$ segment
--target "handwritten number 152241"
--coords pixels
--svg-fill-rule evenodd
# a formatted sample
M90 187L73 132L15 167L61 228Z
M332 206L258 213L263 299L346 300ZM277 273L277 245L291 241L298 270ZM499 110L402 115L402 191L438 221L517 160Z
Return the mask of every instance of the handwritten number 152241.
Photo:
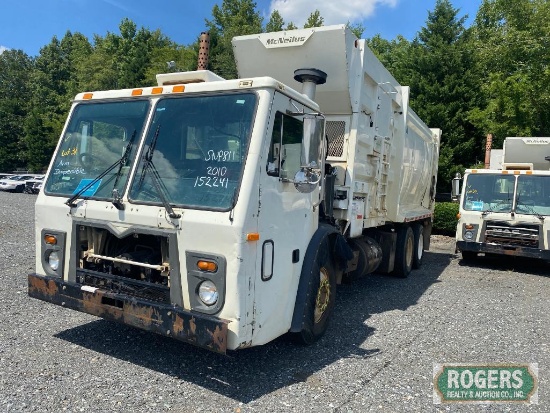
M193 187L203 187L201 186L220 188L228 188L228 179L226 178L213 176L197 176Z

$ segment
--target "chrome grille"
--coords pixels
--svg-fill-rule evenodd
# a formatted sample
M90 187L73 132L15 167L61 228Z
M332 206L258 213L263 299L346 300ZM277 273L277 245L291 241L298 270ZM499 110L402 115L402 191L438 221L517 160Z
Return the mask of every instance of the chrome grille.
M530 247L539 248L539 226L535 225L518 225L516 226L506 222L489 221L486 226L485 235L485 242L503 245L508 245Z

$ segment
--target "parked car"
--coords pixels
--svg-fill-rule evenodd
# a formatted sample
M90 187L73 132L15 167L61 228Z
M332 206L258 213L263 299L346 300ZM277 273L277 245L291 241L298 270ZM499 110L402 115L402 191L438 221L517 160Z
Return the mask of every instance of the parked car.
M40 192L43 182L44 176L38 176L33 179L32 179L25 181L25 186L23 192L31 194L37 194Z
M8 178L0 179L0 191L17 192L23 192L25 186L25 182L31 179L35 179L36 175L15 175Z

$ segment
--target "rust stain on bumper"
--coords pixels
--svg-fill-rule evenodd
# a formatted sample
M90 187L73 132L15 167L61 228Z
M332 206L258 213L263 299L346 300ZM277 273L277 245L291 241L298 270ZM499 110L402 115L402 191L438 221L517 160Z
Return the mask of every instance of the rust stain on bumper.
M219 353L225 354L227 349L228 321L211 316L197 313L192 313L181 308L159 303L150 302L100 289L91 290L83 290L82 285L63 281L57 278L35 274L28 274L28 293L31 297L110 320L119 322L180 340Z

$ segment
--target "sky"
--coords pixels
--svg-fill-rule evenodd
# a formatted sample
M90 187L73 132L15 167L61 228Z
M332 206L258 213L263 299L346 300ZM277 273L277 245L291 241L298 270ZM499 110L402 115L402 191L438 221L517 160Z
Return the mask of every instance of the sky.
M30 56L37 56L41 48L49 43L55 35L60 40L67 31L82 33L92 41L94 34L104 36L109 32L118 34L120 23L126 16L138 26L153 30L159 29L166 36L178 44L187 45L193 43L206 28L205 20L212 20L212 9L215 4L222 5L222 0L25 0L4 0L0 6L0 53L6 49L20 49ZM300 28L316 8L324 19L324 25L352 23L362 24L365 29L362 37L368 38L378 34L389 41L400 34L411 41L426 22L428 11L432 11L437 0L255 0L258 9L267 24L271 10L277 9L286 23L292 22ZM469 15L466 26L470 25L482 0L450 0L454 7L459 9L459 17Z

